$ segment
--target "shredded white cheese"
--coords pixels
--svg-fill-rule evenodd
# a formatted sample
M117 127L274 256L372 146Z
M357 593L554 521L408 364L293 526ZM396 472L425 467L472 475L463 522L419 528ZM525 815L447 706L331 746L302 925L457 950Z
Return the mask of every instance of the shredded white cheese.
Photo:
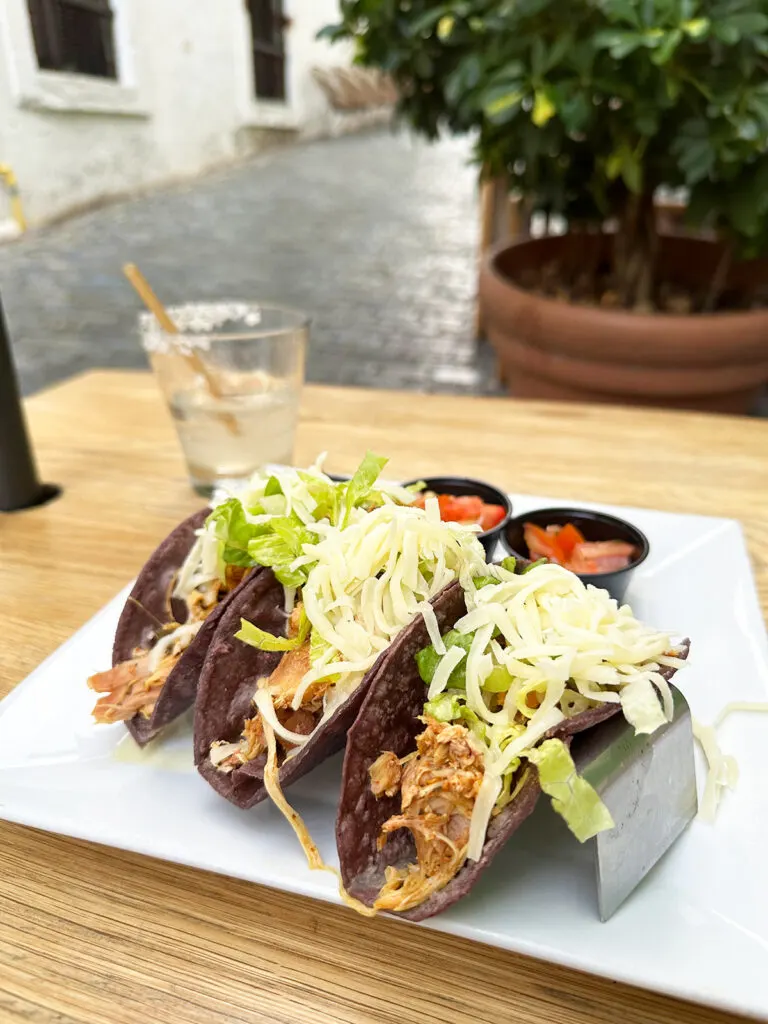
M423 602L419 607L424 619L431 643L438 655L445 655L446 649L433 607L429 602ZM409 580L409 585L412 589L418 586L418 578L412 575ZM413 535L408 535L408 539L413 539Z
M485 553L475 534L458 524L441 522L424 510L407 506L386 505L367 513L344 529L329 529L318 543L305 545L305 555L314 563L302 593L305 612L314 633L326 643L325 656L306 673L293 698L292 707L300 708L310 685L330 677L334 681L325 693L321 721L327 720L342 700L351 694L395 636L421 612L429 629L430 613L423 611L431 599L448 583L459 578L462 572L481 574L485 568ZM307 736L290 739L295 743L307 743ZM275 733L283 735L273 714ZM261 703L271 699L268 695L259 697Z
M721 710L710 727L693 718L692 722L694 738L699 742L707 763L707 774L698 817L709 823L714 823L724 789L734 790L738 781L739 773L738 763L733 756L724 754L718 742L716 731L730 714L741 712L754 713L768 713L768 702L740 701L733 701L726 704Z
M186 623L180 625L170 633L162 637L155 643L148 656L148 665L151 672L155 672L164 657L173 653L179 653L188 647L203 624L202 620Z
M306 736L294 732L285 728L278 720L270 694L261 684L266 680L260 680L254 698L254 702L261 715L262 722L270 727L274 733L290 744L301 745L306 741Z
M583 584L575 575L555 564L543 564L522 575L500 574L501 583L467 593L469 612L454 625L460 633L474 634L466 664L466 706L483 725L485 777L472 814L468 858L480 857L490 817L505 773L516 768L514 763L568 716L596 704L621 702L623 711L638 732L652 732L672 716L672 697L667 683L660 674L660 667L672 661L670 636L648 628L635 619L627 605L620 607L605 591ZM506 669L511 679L500 710L482 687L494 669ZM440 670L447 654L433 678L434 696L443 680ZM505 646L492 638L498 629Z

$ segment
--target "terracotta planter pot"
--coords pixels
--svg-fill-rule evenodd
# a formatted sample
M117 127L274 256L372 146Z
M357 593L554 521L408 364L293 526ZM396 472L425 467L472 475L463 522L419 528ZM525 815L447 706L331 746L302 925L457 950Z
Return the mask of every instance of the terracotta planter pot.
M513 283L525 269L550 263L565 251L568 235L523 241L491 252L481 266L480 299L485 329L499 357L500 371L510 393L519 397L651 405L739 413L749 412L768 377L768 310L700 315L646 315L569 304L526 292ZM682 285L710 281L721 251L715 243L694 238L666 236L662 239L659 270L666 278ZM747 288L768 282L768 260L740 264L733 269L730 282ZM608 237L590 236L578 241L585 264L612 243Z

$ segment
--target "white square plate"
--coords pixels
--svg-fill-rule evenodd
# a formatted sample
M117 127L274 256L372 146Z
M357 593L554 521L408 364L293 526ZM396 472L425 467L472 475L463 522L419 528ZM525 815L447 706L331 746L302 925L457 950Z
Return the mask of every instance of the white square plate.
M716 827L696 821L616 915L605 925L598 920L591 851L577 844L543 802L467 898L426 926L688 999L768 1019L768 889L765 864L768 845L768 792L765 761L767 722L757 715L732 715L721 729L724 748L738 756L742 776L736 792L726 796ZM192 769L189 718L147 754L139 754L122 726L94 726L89 717L93 700L85 677L109 664L113 632L127 591L117 597L36 670L0 706L0 818L182 863L337 903L336 885L331 875L309 871L289 826L270 804L243 813L217 796ZM768 645L741 529L737 521L592 505L633 520L651 539L651 556L634 577L627 598L638 616L654 625L693 638L690 665L678 680L697 718L708 723L729 699L768 701ZM335 862L334 822L341 758L333 758L288 792L329 862ZM516 512L557 503L550 499L513 496Z

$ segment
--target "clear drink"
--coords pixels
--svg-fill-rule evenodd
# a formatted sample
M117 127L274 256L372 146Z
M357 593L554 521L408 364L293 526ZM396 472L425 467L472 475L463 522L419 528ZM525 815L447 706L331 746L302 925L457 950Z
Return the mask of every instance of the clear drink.
M294 439L299 400L299 394L289 386L274 384L263 389L230 397L215 398L204 388L179 392L171 398L170 406L187 463L192 483L197 491L208 492L219 486L235 485L247 478L259 467L269 463L290 464L293 458Z
M302 313L277 307L238 302L192 303L167 310L179 332L174 334L164 332L150 313L139 316L142 340L169 406L185 457L192 485L200 494L209 495L219 487L235 487L245 482L255 470L268 463L291 463L309 332L308 320Z

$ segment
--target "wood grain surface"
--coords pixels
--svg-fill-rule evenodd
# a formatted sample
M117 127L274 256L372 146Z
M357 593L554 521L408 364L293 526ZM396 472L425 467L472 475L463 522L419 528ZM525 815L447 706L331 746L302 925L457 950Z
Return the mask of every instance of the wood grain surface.
M245 883L15 826L0 823L0 1024L203 1024L239 1022L529 1022L533 1024L712 1024L737 1018L390 920L361 920L348 911ZM327 449L329 471L352 471L367 447L392 457L387 475L403 478L441 472L475 475L516 491L738 518L744 525L764 610L768 603L768 423L754 420L641 410L308 387L304 393L296 459L300 465ZM173 428L150 375L101 371L77 378L30 399L27 410L44 479L63 485L64 496L47 507L0 517L0 695L5 694L121 588L168 529L201 503L188 487Z

